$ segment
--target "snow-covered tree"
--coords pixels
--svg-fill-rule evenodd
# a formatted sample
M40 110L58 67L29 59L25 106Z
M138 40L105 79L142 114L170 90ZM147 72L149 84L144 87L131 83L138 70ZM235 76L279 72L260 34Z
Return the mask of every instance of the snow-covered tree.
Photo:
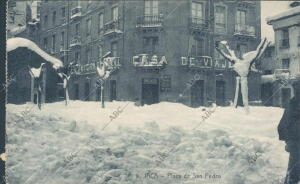
M30 68L28 65L29 69L29 72L31 76L34 80L34 82L37 82L38 90L37 98L37 102L39 109L41 109L42 99L42 95L44 95L45 89L43 87L43 75L45 70L44 65L45 67L45 63L42 63L40 67L36 69L37 68Z
M65 105L67 105L69 100L69 93L68 91L69 81L70 77L72 76L65 73L58 73L58 75L62 78L63 82L63 86L65 94Z
M95 63L97 71L98 77L98 82L100 86L101 92L101 96L102 108L106 107L105 106L104 101L104 90L105 82L110 76L113 71L117 69L117 66L113 63L108 63L104 58L108 57L111 53L112 52L109 52L102 57L103 60L101 61L100 66L97 66L97 63Z
M239 90L239 86L241 83L241 89L243 104L247 113L249 113L248 98L248 76L250 71L258 71L255 67L255 63L259 60L263 53L270 43L268 42L266 38L264 38L260 43L257 48L256 50L248 52L244 54L239 59L235 54L235 52L231 49L229 47L226 41L222 41L217 44L216 46L216 50L225 58L231 63L234 70L238 75L238 77L236 77L236 86L234 102L234 106L237 107L238 96ZM220 48L220 45L224 46L222 47L224 48Z

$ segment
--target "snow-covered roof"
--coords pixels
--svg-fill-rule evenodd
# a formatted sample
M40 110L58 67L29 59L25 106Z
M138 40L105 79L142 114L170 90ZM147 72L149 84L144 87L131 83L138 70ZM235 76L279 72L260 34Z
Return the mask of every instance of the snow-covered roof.
M47 61L53 64L53 68L57 69L63 66L63 63L58 59L48 54L37 46L35 43L27 39L18 37L14 37L16 38L11 38L7 40L7 52L13 51L14 50L18 48L24 47L29 49L36 53L46 60Z
M269 25L271 21L273 21L285 18L286 17L294 16L300 14L300 6L292 8L291 8L285 11L274 16L268 17L267 16L266 20Z

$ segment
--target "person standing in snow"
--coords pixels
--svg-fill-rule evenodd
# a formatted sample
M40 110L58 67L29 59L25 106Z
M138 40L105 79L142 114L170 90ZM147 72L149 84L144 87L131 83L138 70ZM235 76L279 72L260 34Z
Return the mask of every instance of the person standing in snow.
M297 184L300 180L300 78L299 78L295 81L294 81L292 85L294 90L294 96L290 101L288 106L285 110L282 118L278 126L279 140L285 141L286 143L286 151L290 153L287 173L284 184Z

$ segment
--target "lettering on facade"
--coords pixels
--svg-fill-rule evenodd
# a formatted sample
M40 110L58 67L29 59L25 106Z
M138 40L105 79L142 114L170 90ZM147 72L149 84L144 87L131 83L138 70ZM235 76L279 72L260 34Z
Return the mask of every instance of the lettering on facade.
M141 54L137 56L133 56L133 62L134 66L161 66L168 63L167 62L167 61L165 56L161 56L160 58L156 55L151 56L147 54Z
M207 56L200 56L198 57L181 57L182 61L182 65L188 65L192 67L207 68L212 68L213 65L212 58Z
M229 67L231 65L224 59L216 59L214 63L213 62L212 58L208 56L201 56L197 57L181 57L181 64L184 66L196 67L201 68L212 68L213 66L217 69L225 69Z
M108 70L113 69L119 67L120 67L119 58L117 57L108 57L103 59L103 63L102 61L99 61L95 63L90 63L82 65L77 64L72 66L71 67L71 74L80 75L96 73L96 65L100 67L101 66L105 63L108 65Z

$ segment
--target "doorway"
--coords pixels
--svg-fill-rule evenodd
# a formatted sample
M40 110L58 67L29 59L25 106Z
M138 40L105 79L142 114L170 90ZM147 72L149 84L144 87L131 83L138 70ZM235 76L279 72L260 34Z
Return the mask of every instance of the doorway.
M219 106L225 106L225 81L216 81L216 104Z
M192 86L191 87L191 106L194 107L204 106L204 81L202 80L196 80Z
M75 90L74 95L74 100L79 100L79 84L74 84L74 92Z
M264 83L266 84L262 84L261 89L261 96L263 105L268 106L272 106L273 104L273 88L272 83Z
M147 79L143 79L142 82L142 105L146 104L149 105L154 104L159 102L159 90L158 79L153 78L149 78Z
M110 80L110 100L111 102L115 100L116 100L117 96L116 85L116 80Z
M284 88L282 89L281 90L281 105L283 108L287 108L288 107L291 96L291 89L289 88Z

